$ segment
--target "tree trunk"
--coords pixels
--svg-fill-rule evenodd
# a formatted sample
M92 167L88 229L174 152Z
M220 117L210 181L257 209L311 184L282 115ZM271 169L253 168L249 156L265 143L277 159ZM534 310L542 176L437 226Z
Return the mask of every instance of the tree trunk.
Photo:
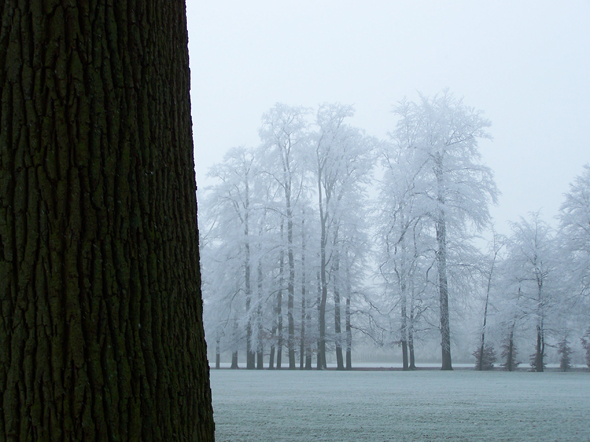
M334 260L334 279L333 277L334 307L335 344L337 364L337 370L344 370L344 365L341 338L341 317L340 286L339 282L340 277L339 254L335 251ZM335 241L337 241L337 235Z
M451 357L450 326L448 299L448 287L446 271L446 228L444 218L441 217L437 223L436 230L437 240L438 244L437 257L439 280L440 320L441 330L442 370L452 370Z
M257 335L256 344L256 369L263 369L263 357L264 353L263 334L262 300L263 282L262 268L262 264L261 260L258 260L258 273L257 277L258 295L257 320L258 331Z
M246 336L246 369L255 369L255 352L252 343L253 332L252 327L251 300L252 302L251 276L250 253L249 222L249 176L246 174L245 181L244 221L244 245L245 249L244 266L245 295L246 301L246 313L247 317Z
M515 369L514 340L514 324L509 335L508 349L506 363L506 368L508 371L512 371Z
M409 369L408 356L408 348L407 315L406 298L402 295L402 300L401 313L402 317L401 336L402 358L402 362L403 370L406 371Z
M126 1L63 2L3 0L0 10L0 98L0 405L0 441L164 440L174 434L177 440L213 441L214 434L206 350L203 333L193 151L190 114L188 57L185 4L181 1L146 0L128 5Z
M231 369L239 369L238 360L238 339L239 341L238 322L237 317L234 317L233 325L232 340L232 354Z
M294 315L294 293L295 271L293 245L293 227L292 212L289 198L288 203L287 212L288 218L287 227L288 247L288 263L289 267L288 292L287 312L288 322L288 337L287 341L289 365L289 369L296 369L295 348L295 338Z
M282 299L284 279L284 252L282 249L280 253L279 266L279 288L277 292L277 333L278 337L277 339L276 362L276 368L281 370L282 362L283 332ZM283 222L281 222L281 240L283 237Z
M439 280L440 327L441 331L442 370L452 370L451 357L450 324L448 298L448 287L446 261L447 257L446 238L446 230L444 189L443 162L442 156L438 153L435 164L435 172L438 189L437 202L439 206L436 222L436 232L437 246L436 257Z
M414 304L413 299L414 295L412 290L412 295L411 293L412 298L410 304L410 308L408 330L408 342L409 364L409 370L416 370L415 362L414 339Z
M346 300L346 313L345 311L346 317L346 369L348 370L352 369L352 335L351 322L350 299L350 290Z
M306 249L304 227L305 229L305 219L303 215L301 226L302 238L301 261L301 322L300 345L300 369L304 368L306 344L305 346L306 336L305 332L306 326L306 276L305 257Z
M536 345L535 364L535 372L544 372L544 340L542 323L541 321L541 325L537 325L537 341Z
M317 300L318 322L318 335L319 337L317 342L316 363L316 368L319 370L323 369L325 364L325 359L322 363L322 355L320 350L321 346L321 324L320 326L321 310L322 288L321 282L320 271L316 272L317 288Z

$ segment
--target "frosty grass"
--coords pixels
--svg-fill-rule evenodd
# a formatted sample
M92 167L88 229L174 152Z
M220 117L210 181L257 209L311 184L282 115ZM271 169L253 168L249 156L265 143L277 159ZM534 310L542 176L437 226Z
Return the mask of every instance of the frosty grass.
M385 371L255 371L222 369L210 371L217 442L312 442L455 441L590 441L590 372L547 372L543 373L457 370L450 372L435 370L413 372Z

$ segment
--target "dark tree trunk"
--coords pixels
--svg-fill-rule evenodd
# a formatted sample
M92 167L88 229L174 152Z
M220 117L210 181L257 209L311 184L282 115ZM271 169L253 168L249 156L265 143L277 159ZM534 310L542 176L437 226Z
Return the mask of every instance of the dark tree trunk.
M506 364L505 366L506 370L510 371L514 371L515 367L515 362L514 339L514 332L513 328L510 332L508 340L508 345L506 359Z
M203 333L193 151L190 114L186 17L184 1L30 1L2 0L0 12L0 268L0 441L59 441L166 440L214 441L214 432L206 350Z
M275 345L273 344L275 343L271 344L271 347L269 355L269 363L268 368L270 369L274 369L275 350ZM274 329L273 331L273 338L274 336Z
M405 371L409 370L408 353L408 339L407 334L408 336L407 323L407 314L406 299L404 294L402 297L401 316L402 314L401 338L402 358L402 362L403 370Z
M544 372L544 345L543 327L541 321L541 325L537 325L537 339L535 357L535 368L534 366L536 372Z

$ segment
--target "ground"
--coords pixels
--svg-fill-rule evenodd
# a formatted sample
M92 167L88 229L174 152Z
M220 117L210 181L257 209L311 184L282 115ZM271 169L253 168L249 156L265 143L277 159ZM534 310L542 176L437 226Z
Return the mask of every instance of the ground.
M255 371L222 369L210 371L217 442L331 442L442 441L590 441L590 373L582 371L545 373L457 370L450 372L431 370L412 372L390 371L355 371L351 372L325 371Z

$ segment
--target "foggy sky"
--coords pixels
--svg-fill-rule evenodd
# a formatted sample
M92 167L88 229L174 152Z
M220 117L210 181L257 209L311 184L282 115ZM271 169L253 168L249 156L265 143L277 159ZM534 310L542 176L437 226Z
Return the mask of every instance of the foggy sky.
M192 86L191 96L198 188L210 185L205 175L211 165L222 160L224 151L235 146L257 146L261 115L277 102L314 107L327 101L354 105L357 113L350 123L381 139L396 125L390 108L404 97L417 101L418 92L431 96L447 87L468 105L483 110L492 123L490 131L495 140L480 142L483 161L493 169L501 195L499 205L491 210L499 231L506 232L506 222L540 209L548 222L555 215L569 184L590 158L590 1L471 1L299 0L278 2L267 0L187 0Z

